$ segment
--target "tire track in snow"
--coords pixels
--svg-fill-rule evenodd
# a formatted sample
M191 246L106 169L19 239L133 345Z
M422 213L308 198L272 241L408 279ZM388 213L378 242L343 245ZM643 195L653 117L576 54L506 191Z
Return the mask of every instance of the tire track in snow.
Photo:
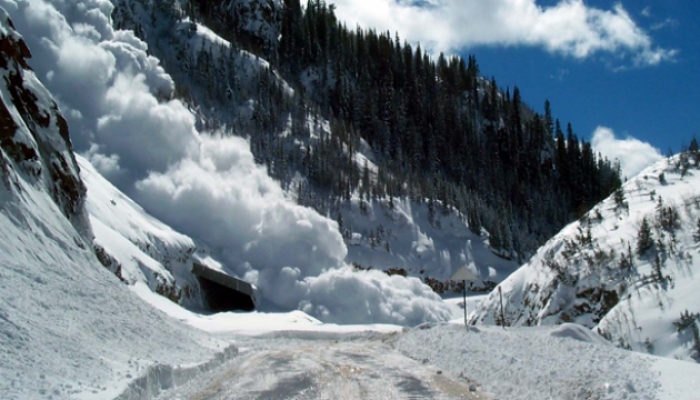
M439 370L428 364L413 360L394 350L387 341L374 339L353 340L243 339L245 346L237 358L217 369L192 380L189 384L162 394L161 399L215 400L232 398L245 400L278 399L392 399L488 400L484 393L469 391L470 382Z

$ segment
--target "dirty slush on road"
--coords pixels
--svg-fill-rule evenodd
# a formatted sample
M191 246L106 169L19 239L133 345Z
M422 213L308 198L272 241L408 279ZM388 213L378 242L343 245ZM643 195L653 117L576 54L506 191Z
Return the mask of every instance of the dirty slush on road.
M397 334L381 334L373 333L346 335L333 335L336 337L299 338L300 334L280 332L260 337L235 337L235 343L239 350L239 354L220 368L198 376L182 386L160 394L159 399L221 400L226 399L274 400L291 399L307 400L318 399L402 399L489 400L488 396L475 390L477 384L466 377L453 376L432 366L429 360L413 360L394 349L393 344Z

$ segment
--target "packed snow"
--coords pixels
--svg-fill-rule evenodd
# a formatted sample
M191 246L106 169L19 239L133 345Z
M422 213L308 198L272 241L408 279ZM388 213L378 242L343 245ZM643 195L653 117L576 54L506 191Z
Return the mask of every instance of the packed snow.
M182 399L204 397L211 399L309 399L415 399L419 398L476 400L489 398L485 394L469 391L469 382L446 373L431 365L410 359L391 348L390 338L373 335L362 335L339 340L317 339L273 338L239 340L242 350L240 356L220 368L191 381L188 385L163 393L159 399Z
M180 324L161 314L127 290L112 273L102 267L93 253L47 195L20 180L23 197L3 204L0 213L0 395L3 399L30 399L65 398L101 399L114 397L126 388L128 384L157 362L172 365L199 363L204 362L226 347L227 343Z
M208 316L193 314L167 301L157 304L159 296L143 289L150 303L184 322L232 341L240 350L238 356L216 369L212 369L181 385L165 389L158 398L188 398L205 395L214 398L258 398L263 395L304 399L335 397L341 392L347 398L399 399L403 398L480 399L632 399L687 400L695 399L700 365L655 357L617 349L596 333L578 324L531 328L465 327L461 319L449 324L426 324L410 329L387 325L340 326L322 323L300 312L280 314L246 314L226 313ZM480 297L473 297L469 303L479 302Z
M460 324L441 324L415 328L398 337L395 347L408 357L426 362L476 384L480 389L500 399L516 400L549 399L655 399L664 400L697 398L698 378L692 376L700 371L700 365L649 356L617 349L606 343L585 327L572 324L554 328L519 328L506 330L496 327L472 327L468 330ZM674 376L677 371L683 378Z

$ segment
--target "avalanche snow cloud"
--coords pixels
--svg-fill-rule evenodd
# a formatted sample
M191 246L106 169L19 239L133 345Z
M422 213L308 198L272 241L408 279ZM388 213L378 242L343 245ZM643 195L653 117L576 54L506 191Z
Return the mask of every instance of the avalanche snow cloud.
M448 307L419 280L390 277L380 273L354 273L343 263L347 250L335 222L288 200L279 186L255 163L247 142L239 138L202 135L195 129L195 118L181 102L171 99L175 84L156 59L147 54L147 46L130 31L114 31L109 17L113 7L109 0L0 0L33 52L32 66L41 80L57 98L71 128L74 144L105 176L156 216L183 232L205 241L231 272L258 285L265 304L285 308L299 308L327 321L355 323L374 322L409 324L449 318Z

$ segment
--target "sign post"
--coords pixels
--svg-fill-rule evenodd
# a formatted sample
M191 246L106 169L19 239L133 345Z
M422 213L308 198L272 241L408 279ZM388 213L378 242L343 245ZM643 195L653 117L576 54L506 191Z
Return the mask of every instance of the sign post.
M466 290L466 281L474 281L480 279L476 275L465 266L463 266L452 276L451 280L456 281L462 280L463 284L463 289L464 311L464 318L465 328L467 325L467 317L468 311L467 313Z

